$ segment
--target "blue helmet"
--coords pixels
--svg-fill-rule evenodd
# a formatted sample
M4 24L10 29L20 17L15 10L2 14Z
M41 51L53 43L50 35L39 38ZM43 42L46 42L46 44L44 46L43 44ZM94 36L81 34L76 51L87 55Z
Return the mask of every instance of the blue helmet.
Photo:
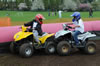
M76 16L76 18L77 18L81 17L80 12L75 12L70 16L74 16L72 17Z
M75 17L74 16L76 17L76 20L80 19L81 17L80 12L74 12L71 16ZM75 19L72 19L73 23L75 20Z

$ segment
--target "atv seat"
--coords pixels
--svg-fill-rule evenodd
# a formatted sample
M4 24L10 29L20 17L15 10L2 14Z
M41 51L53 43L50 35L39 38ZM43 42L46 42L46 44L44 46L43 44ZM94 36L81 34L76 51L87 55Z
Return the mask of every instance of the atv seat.
M78 35L82 35L88 32L84 32ZM72 35L74 35L74 32L72 32Z
M80 37L84 36L85 37L87 33L88 32L84 32L78 35L78 37Z
M84 32L80 34L85 34L87 32Z

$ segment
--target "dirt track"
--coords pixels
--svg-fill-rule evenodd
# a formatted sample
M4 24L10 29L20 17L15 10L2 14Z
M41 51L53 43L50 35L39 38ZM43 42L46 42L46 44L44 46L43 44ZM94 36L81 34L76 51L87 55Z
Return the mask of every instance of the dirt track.
M99 43L100 41L95 41L97 44L97 51L95 52L98 52L94 55L86 55L82 53L79 51L77 51L77 50L72 53L71 56L58 56L57 54L51 55L47 55L43 53L39 52L41 53L37 53L30 58L21 58L20 56L11 54L12 53L6 53L0 54L0 66L100 66L100 44Z

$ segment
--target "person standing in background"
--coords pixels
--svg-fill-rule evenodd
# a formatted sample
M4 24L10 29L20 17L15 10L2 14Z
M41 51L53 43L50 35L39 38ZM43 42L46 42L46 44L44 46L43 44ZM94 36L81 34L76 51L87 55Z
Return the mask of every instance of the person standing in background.
M48 9L48 16L50 16L50 9Z
M55 17L57 14L57 10L55 10Z
M89 8L89 17L93 17L93 12L92 8Z
M60 9L58 13L59 14L59 18L62 18L62 11Z

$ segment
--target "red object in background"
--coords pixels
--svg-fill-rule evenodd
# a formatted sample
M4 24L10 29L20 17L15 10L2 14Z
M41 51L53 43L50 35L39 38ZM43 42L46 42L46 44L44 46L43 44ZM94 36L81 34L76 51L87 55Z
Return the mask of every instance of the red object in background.
M0 19L0 27L9 26L11 26L11 19L8 17L3 17L1 18Z

